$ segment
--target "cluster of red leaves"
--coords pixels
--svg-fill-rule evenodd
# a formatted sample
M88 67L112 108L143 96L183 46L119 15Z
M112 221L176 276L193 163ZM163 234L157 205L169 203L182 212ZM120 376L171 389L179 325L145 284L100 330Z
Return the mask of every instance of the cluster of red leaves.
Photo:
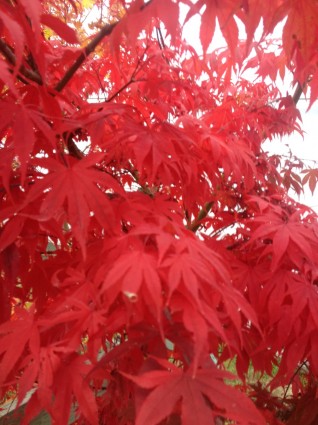
M79 29L80 18L89 12L80 0L0 0L0 203L0 386L3 396L13 385L17 390L19 404L30 390L34 391L25 413L25 425L44 408L58 425L67 424L71 405L76 404L79 423L123 425L222 424L224 417L238 424L294 423L314 424L318 416L315 380L318 376L318 234L317 217L312 211L288 198L287 191L293 182L291 172L279 171L279 158L270 156L261 148L264 140L298 131L298 112L291 97L282 98L274 85L264 84L265 77L276 77L275 70L291 69L300 85L311 84L311 104L316 97L317 4L306 0L265 3L259 0L193 1L153 0L109 1L107 11L115 10L116 18L78 47L85 31ZM181 2L187 6L186 22L195 14L201 13L200 39L204 50L208 49L218 21L229 48L200 56L180 38L179 7ZM280 57L263 48L265 37L286 17ZM273 363L278 370L269 390L248 381L250 365L256 370L272 377ZM241 78L231 83L235 72L256 67L261 78L253 84ZM222 367L224 361L235 358L239 381ZM307 171L298 188L307 181L313 191L317 180L315 170ZM248 40L239 44L237 17L244 23ZM262 19L264 32L262 40L256 43L253 36ZM270 391L285 387L287 397L277 397ZM106 2L99 1L94 3L103 16ZM301 380L297 372L301 364L306 371ZM98 20L91 27L101 27Z

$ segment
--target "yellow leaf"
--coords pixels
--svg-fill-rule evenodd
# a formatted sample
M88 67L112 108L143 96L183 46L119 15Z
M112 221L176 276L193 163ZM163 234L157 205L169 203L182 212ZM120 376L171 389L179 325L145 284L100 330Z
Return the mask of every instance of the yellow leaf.
M43 31L45 39L48 40L49 40L52 35L53 35L53 31L50 28L46 27L45 27Z
M94 0L82 0L82 6L85 8L89 8L93 7L94 3Z

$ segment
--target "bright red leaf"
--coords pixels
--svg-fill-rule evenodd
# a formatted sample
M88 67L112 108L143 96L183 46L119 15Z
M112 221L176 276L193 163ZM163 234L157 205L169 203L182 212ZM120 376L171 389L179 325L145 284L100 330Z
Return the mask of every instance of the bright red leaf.
M42 23L50 28L65 41L72 44L78 44L79 42L76 33L73 28L72 28L63 22L63 21L56 17L48 14L42 14L41 19Z
M194 377L191 370L184 372L175 368L173 365L169 365L169 370L156 370L137 376L125 375L142 388L153 390L145 397L136 420L136 425L155 425L170 415L174 410L176 404L181 402L181 416L183 424L189 425L195 422L205 425L210 424L212 420L221 415L225 410L228 418L235 420L236 423L249 424L265 424L265 420L259 413L248 398L234 389L224 384L224 379L231 379L232 375L226 372L218 370L216 368L205 370L198 370Z

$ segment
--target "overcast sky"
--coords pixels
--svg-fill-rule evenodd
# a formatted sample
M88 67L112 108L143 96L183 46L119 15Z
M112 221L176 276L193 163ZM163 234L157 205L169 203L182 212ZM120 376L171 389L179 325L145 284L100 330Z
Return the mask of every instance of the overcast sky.
M310 110L306 112L308 105L308 103L303 96L299 101L297 106L301 112L303 124L302 127L305 132L303 139L297 132L284 140L289 146L294 155L305 161L307 165L313 168L318 168L318 101L314 103ZM305 196L301 196L300 201L313 208L318 213L318 186L317 189L313 196L308 188L306 191Z

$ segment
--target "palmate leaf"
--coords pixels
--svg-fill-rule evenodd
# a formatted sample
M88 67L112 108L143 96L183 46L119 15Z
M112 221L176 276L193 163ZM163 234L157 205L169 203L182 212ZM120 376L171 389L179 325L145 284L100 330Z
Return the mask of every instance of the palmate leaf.
M318 9L316 2L309 2L305 0L300 0L295 3L291 2L292 7L290 9L286 8L287 20L283 30L283 38L284 48L289 58L293 59L295 52L295 48L299 48L302 60L309 61L313 53L313 48L317 41L317 35L314 22L317 15Z
M207 369L199 369L194 376L191 368L185 371L179 369L169 362L165 362L167 366L166 370L154 370L135 376L123 373L128 378L136 383L140 388L151 390L143 401L136 419L136 425L156 425L171 414L178 411L180 401L182 425L211 425L213 418L220 415L233 420L238 424L251 425L265 425L265 420L250 400L244 395L232 387L225 384L223 379L232 379L233 375L227 372L219 370L215 367Z
M16 88L14 84L14 79L10 72L9 71L5 62L5 61L0 58L0 78L10 89L15 96L17 96L17 92Z
M229 317L240 335L241 331L241 315L245 316L250 321L257 326L257 318L254 312L244 298L232 285L230 275L230 270L220 254L215 250L211 249L204 243L192 237L191 233L187 233L188 237L184 235L182 239L174 242L174 252L167 252L162 262L161 266L167 273L166 279L168 286L168 303L173 309L174 301L175 303L174 294L181 294L192 306L206 318L207 323L214 328L217 334L224 336L220 319L216 313L216 309L218 305L223 303Z
M23 31L19 22L11 17L9 12L3 12L1 4L0 9L0 20L6 28L15 46L16 61L15 66L15 71L17 72L21 64L23 53L25 39L25 35Z
M27 344L31 338L31 336L36 330L33 319L33 312L29 312L21 308L17 308L13 321L3 323L0 327L0 356L1 360L0 377L0 383L3 383L19 360Z
M23 183L26 174L27 166L30 159L30 155L33 149L35 141L34 126L28 110L24 105L14 104L7 102L0 102L0 110L3 118L0 125L1 133L1 137L7 137L10 141L10 136L8 137L8 129L12 128L12 138L14 145L14 151L20 164L22 180Z
M21 0L21 3L24 9L26 14L32 23L32 28L36 36L34 41L39 42L40 40L40 18L42 6L40 0Z
M104 157L99 154L91 154L83 160L66 166L59 162L51 159L45 159L38 160L39 165L48 169L49 173L44 177L42 181L38 181L31 189L25 203L29 203L40 197L43 197L43 193L47 193L44 198L40 207L38 220L45 221L53 217L57 209L66 208L68 220L71 226L71 230L80 245L85 255L86 250L85 246L88 226L91 213L93 213L101 226L107 227L111 233L115 227L115 214L105 191L107 189L112 193L117 193L122 191L116 180L105 173L96 169L90 168ZM65 208L65 201L68 203ZM101 186L101 190L97 185Z
M304 174L304 176L302 179L302 184L304 184L308 183L309 187L311 191L312 195L314 195L314 191L315 191L318 179L318 169L316 168L310 168L302 171L302 174ZM311 93L313 90L313 86L311 89ZM318 71L317 74L318 76Z
M236 21L234 19L233 14L239 10L234 0L226 0L222 2L213 1L207 2L203 0L199 0L194 6L192 6L187 15L186 20L187 21L193 16L194 12L198 12L202 9L205 8L202 14L200 30L200 40L204 52L206 52L214 36L216 25L216 20L217 18L223 35L234 58L237 46L238 38L238 29Z
M2 119L0 125L0 136L7 138L8 143L12 141L12 145L21 174L22 185L24 183L29 162L37 144L37 141L40 134L44 135L45 139L54 145L56 141L55 138L55 134L47 122L36 109L35 107L29 107L31 105L15 104L5 101L0 101L0 111ZM7 81L4 74L3 80L10 85L10 81ZM6 163L8 159L1 158ZM1 61L0 63L0 71L1 69Z
M155 257L146 252L137 250L128 253L126 252L121 256L117 260L106 276L104 282L102 289L102 293L106 292L108 303L120 293L128 300L133 303L137 302L141 298L147 302L156 315L157 320L160 322L160 318L162 305L162 287L157 268L157 261Z
M90 425L98 425L98 419L96 399L92 390L86 377L90 371L92 367L84 356L70 355L63 363L58 356L60 350L53 351L50 348L47 353L43 352L41 369L37 391L35 391L27 405L23 419L22 425L28 425L33 417L40 413L39 406L43 406L49 412L55 424L66 425L69 423L69 418L74 396L77 401L77 409L83 416ZM53 391L54 397L51 396Z
M46 14L42 14L41 19L42 23L50 28L64 40L68 42L68 43L77 44L79 43L76 33L73 29L64 23L63 21L56 17L52 15Z
M283 209L279 210L271 212L264 217L258 217L253 222L263 222L251 235L250 240L247 245L251 244L260 239L269 241L271 240L272 244L267 245L264 253L268 255L269 251L272 255L272 271L276 270L285 255L288 254L289 258L293 260L296 264L301 263L303 257L312 259L314 246L317 246L317 240L314 232L314 228L313 224L301 222L300 211L296 211L289 216Z
M178 30L175 23L178 19L179 13L179 8L177 3L170 0L155 0L151 2L148 2L147 7L144 7L144 2L137 0L130 5L127 15L120 21L112 35L114 47L118 47L117 43L120 43L120 36L124 33L129 37L129 41L133 45L140 32L146 28L152 20L154 18L159 18L161 22L163 22L167 30L174 39Z

